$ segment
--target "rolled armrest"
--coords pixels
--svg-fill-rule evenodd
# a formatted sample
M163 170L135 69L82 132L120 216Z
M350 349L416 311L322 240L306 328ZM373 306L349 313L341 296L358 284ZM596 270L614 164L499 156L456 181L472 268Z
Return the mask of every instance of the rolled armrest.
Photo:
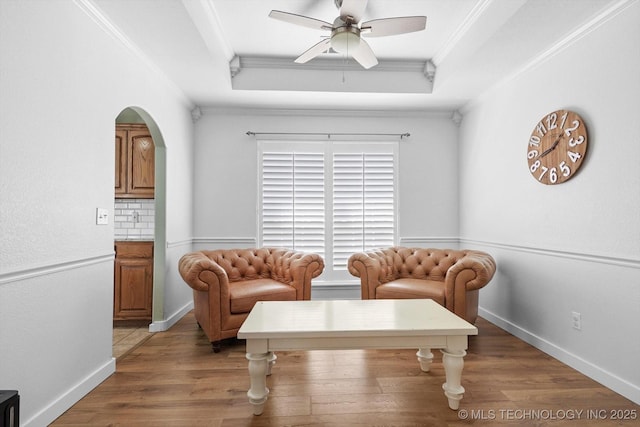
M273 258L271 272L271 278L278 281L288 284L296 289L297 299L309 300L311 297L311 280L321 274L324 268L324 261L318 254L295 251L282 250L272 252Z
M220 287L228 285L228 278L227 274L223 268L215 262L209 258L202 252L193 252L183 255L179 261L179 272L185 282L195 290L207 292L212 287Z
M322 272L324 268L324 261L320 255L313 253L304 253L292 261L291 265L293 280L302 280L306 282L311 280L311 279L319 276Z
M381 264L379 258L375 256L370 256L369 253L361 253L363 252L351 255L348 261L348 270L353 276L360 277L361 283L361 299L375 299L375 288L380 284L381 272Z
M489 254L478 251L468 251L466 255L460 259L448 269L445 278L445 291L447 299L452 298L456 292L471 291L479 289L485 286L492 278L496 270L496 265L495 261Z

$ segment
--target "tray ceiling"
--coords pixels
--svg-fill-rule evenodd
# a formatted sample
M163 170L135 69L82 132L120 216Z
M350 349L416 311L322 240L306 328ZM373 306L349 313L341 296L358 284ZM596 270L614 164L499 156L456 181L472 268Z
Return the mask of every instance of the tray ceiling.
M77 0L79 4L157 72L165 75L195 107L242 107L295 109L422 110L458 110L494 85L554 55L609 16L620 12L629 1L617 0L368 0L364 20L400 16L427 15L426 31L367 40L383 67L362 71L351 59L332 53L306 63L316 72L306 75L292 60L320 40L324 33L268 18L269 12L274 9L304 15L330 22L339 14L332 0ZM431 81L429 89L408 88L407 64L414 68L410 79ZM269 63L272 68L270 72L255 71L255 64ZM248 86L239 85L243 71L245 82L251 80ZM314 67L315 63L330 64L328 68ZM414 65L424 63L424 68Z

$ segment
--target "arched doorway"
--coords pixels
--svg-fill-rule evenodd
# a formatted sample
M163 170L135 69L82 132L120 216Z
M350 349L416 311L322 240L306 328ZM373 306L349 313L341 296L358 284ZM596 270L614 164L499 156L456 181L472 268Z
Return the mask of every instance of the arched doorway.
M148 327L148 331L155 332L154 323L164 320L164 312L165 266L166 260L166 145L161 132L156 122L143 108L131 106L122 110L115 119L117 127L125 125L145 125L152 137L154 146L154 181L155 189L152 201L145 199L145 208L150 201L153 207L153 221L152 230L142 230L146 233L151 233L151 239L153 243L153 274L151 316L151 321ZM116 234L122 231L116 229ZM116 241L118 236L113 236Z

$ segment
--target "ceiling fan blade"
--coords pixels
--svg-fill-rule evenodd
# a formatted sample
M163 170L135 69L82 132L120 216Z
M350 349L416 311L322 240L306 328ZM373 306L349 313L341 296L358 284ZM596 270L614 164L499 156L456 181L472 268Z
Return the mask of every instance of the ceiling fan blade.
M320 30L332 30L332 24L324 21L309 17L286 12L281 11L277 10L272 10L269 15L269 17L286 22L297 25Z
M331 43L331 38L327 38L316 44L310 48L297 58L294 62L299 63L305 63L312 59L320 54L329 50Z
M367 42L361 38L358 48L351 52L352 57L360 64L363 68L368 69L378 64L378 61L374 53Z
M365 22L361 25L362 34L368 37L374 37L387 36L407 33L421 31L426 28L426 16L408 16L406 17L399 17L378 19Z
M358 22L362 19L368 0L342 0L340 8L340 17L350 16L354 18L354 22Z

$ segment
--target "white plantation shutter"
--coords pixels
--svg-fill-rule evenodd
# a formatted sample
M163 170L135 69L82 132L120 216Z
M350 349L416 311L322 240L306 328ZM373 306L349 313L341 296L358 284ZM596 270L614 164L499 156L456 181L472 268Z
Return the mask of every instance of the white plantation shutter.
M316 253L324 257L325 265L322 280L348 280L353 279L346 270L347 259L355 252L394 245L396 225L396 202L395 195L397 143L340 142L336 141L317 142L261 141L259 145L260 182L260 244L264 246L275 246Z
M395 225L394 178L394 153L335 153L333 160L333 264L336 269L346 268L348 258L353 253L376 248L393 246Z
M324 257L324 158L323 153L291 153L263 152L262 157L262 245L284 247L301 251L317 253Z

